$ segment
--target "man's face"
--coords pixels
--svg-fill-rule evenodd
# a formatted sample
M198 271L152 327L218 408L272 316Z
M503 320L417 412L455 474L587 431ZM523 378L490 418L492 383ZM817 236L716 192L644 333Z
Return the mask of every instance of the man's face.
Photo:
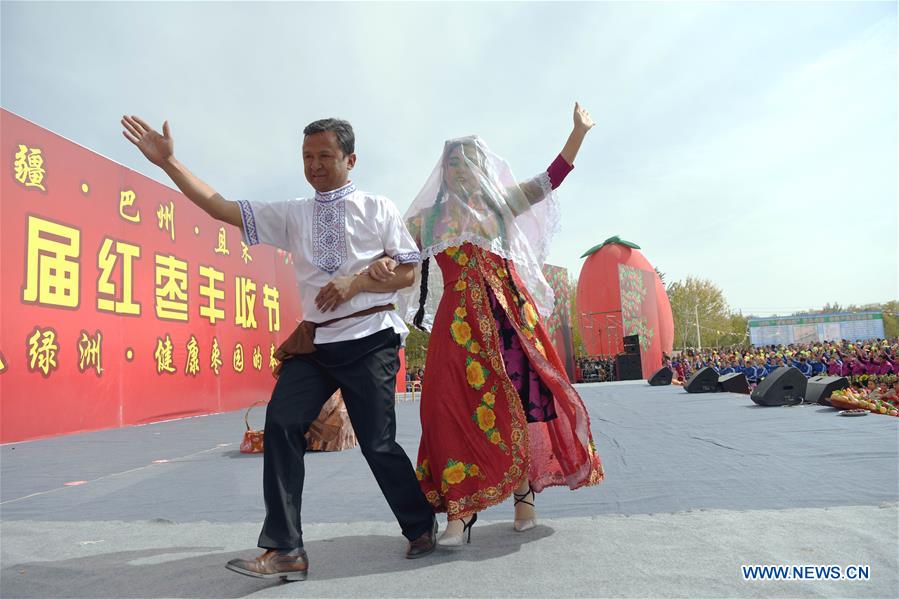
M326 192L334 190L346 185L349 180L349 172L354 166L356 159L356 154L345 155L339 146L336 135L333 130L309 135L304 138L302 150L303 154L304 172L307 180L317 192Z

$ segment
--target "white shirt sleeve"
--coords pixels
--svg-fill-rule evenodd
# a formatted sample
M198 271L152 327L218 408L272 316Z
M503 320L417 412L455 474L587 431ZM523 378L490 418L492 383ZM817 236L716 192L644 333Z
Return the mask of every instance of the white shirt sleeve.
M385 254L393 259L399 264L420 262L420 252L412 236L409 232L396 206L389 199L383 199L386 216L382 224L382 240Z
M271 245L286 251L291 251L289 244L289 230L290 226L289 209L292 200L272 202L264 202L237 200L243 221L243 236L246 243L251 246L261 243Z

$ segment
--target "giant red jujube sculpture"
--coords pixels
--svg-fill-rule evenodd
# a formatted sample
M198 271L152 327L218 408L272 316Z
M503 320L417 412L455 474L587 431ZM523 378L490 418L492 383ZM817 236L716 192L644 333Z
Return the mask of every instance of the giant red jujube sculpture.
M639 246L615 236L590 249L582 256L587 258L581 270L577 288L577 314L573 316L580 331L587 355L613 356L623 350L623 336L639 334L643 377L648 377L661 367L662 353L671 353L673 346L674 329L671 307L663 284L654 268L639 250Z

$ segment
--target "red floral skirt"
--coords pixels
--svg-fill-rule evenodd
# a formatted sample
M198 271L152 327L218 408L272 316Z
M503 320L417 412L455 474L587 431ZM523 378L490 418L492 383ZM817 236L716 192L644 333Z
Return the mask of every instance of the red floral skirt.
M593 442L586 408L565 375L564 366L539 320L533 301L512 266L498 256L467 243L459 248L451 248L436 258L446 284L429 341L421 401L422 436L416 472L425 495L436 511L446 511L450 518L462 518L505 500L526 477L537 493L548 486L565 485L572 489L601 482L604 472ZM552 419L529 423L520 396L503 360L503 339L491 302L491 295L516 334L530 371L538 374L541 386L552 394Z

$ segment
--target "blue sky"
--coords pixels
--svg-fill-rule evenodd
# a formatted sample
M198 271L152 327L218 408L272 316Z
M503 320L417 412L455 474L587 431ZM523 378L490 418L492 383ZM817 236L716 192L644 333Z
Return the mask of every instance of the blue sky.
M86 3L2 2L2 106L110 158L161 181L166 179L120 136L120 115L136 113L157 126L169 119L179 159L226 197L269 200L310 194L299 159L302 127L325 115L350 119L356 129L358 162L353 177L360 187L389 196L404 211L430 172L446 138L477 133L524 178L543 170L559 151L569 133L574 100L586 105L597 121L560 193L564 220L549 259L578 275L583 251L613 234L640 243L647 258L673 281L692 275L716 282L734 310L763 315L822 306L825 302L863 303L897 298L897 10L895 2L513 3Z

